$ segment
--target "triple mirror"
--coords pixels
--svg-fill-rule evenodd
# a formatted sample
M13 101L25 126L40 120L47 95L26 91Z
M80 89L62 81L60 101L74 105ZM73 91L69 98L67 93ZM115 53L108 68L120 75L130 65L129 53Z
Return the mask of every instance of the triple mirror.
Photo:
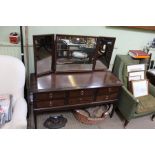
M89 36L69 35L65 35L59 34L55 36L54 34L49 34L51 35L34 35L33 38L34 52L35 68L35 72L37 76L38 76L54 72L58 73L65 72L84 72L98 70L102 70L106 71L109 66L115 41L115 38L109 37L99 37Z

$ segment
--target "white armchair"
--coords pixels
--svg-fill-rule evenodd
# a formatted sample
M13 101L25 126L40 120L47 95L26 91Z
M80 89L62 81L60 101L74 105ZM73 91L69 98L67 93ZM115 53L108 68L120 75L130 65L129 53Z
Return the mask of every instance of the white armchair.
M25 67L23 63L17 58L10 56L8 56L0 55L0 94L12 94L13 98L13 113L11 121L5 124L2 128L6 128L17 129L15 128L23 129L27 128L27 118L26 120L27 112L27 104L24 98L24 94L25 76Z

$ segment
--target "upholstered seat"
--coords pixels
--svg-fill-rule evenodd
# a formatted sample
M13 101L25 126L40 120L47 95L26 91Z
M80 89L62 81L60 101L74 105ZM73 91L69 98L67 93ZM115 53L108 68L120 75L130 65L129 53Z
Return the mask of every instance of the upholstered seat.
M13 104L12 102L13 108L13 113L11 121L5 124L2 128L27 128L27 118L26 120L27 112L27 104L24 98L24 94L25 76L25 67L21 61L21 60L11 56L8 56L0 55L0 94L11 94L13 97Z
M150 111L154 112L155 110L155 97L153 97L153 96L149 94L150 95L139 97L138 98L138 103L139 101L137 108L136 113L141 113L152 112Z
M138 117L147 115L152 114L155 112L155 88L150 82L148 87L149 91L149 95L147 96L142 97L138 98L135 98L132 93L128 90L128 84L127 80L128 80L127 66L130 65L139 64L139 60L135 59L133 59L128 55L117 55L114 63L113 70L112 72L121 80L124 85L122 86L122 90L119 101L118 106L118 108L120 112L124 117L126 121L125 122L124 126L126 126L131 119Z

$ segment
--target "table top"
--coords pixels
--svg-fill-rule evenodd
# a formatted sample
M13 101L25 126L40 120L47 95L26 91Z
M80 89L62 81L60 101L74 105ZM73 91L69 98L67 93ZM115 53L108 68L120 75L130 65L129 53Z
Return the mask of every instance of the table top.
M31 74L30 89L30 91L36 92L40 92L55 91L79 89L94 88L106 87L115 86L121 86L122 84L118 78L109 71L94 71L96 72L78 73L72 73L54 74L50 74L39 77L35 77L34 74Z

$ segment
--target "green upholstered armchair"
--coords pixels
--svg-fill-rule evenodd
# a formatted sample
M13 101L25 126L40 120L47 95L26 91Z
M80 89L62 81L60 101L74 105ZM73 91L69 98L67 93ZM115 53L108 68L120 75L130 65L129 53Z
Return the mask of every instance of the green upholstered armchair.
M138 117L147 115L152 114L155 112L155 87L149 83L149 95L147 96L136 98L132 95L132 94L127 88L127 82L128 78L127 69L127 65L139 64L139 60L132 59L129 55L117 55L115 59L115 60L112 72L121 80L123 84L121 93L118 105L118 108L122 115L124 116L125 120L124 127L128 124L131 119Z

